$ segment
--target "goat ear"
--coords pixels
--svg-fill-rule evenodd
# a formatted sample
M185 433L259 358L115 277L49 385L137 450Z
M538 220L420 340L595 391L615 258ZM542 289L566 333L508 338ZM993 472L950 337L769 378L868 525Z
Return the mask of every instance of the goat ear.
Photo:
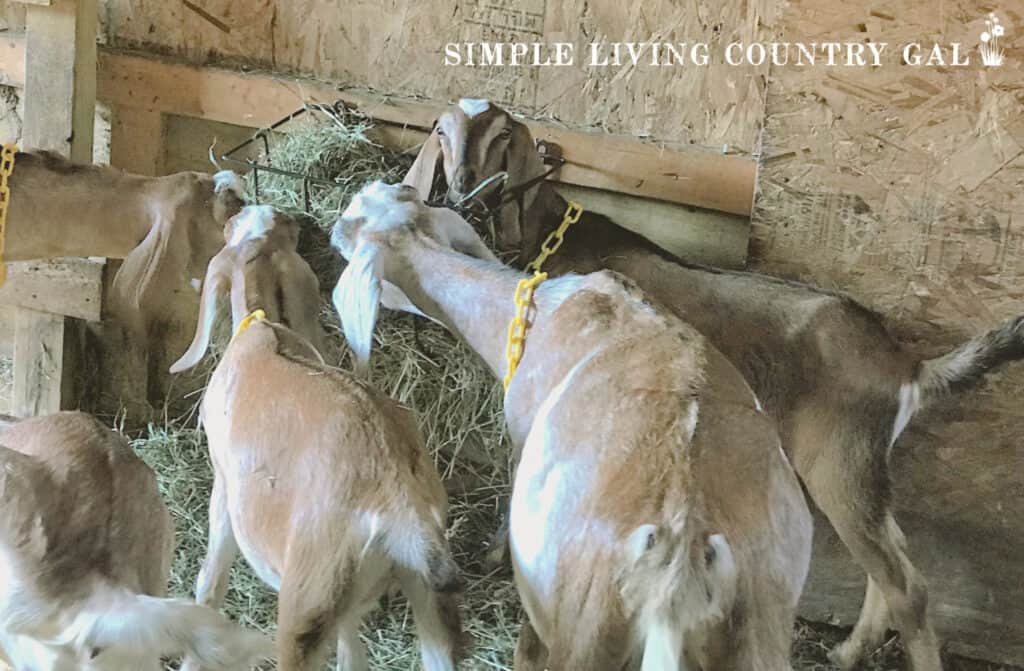
M540 241L541 223L540 217L529 215L540 188L539 184L528 189L510 202L501 210L498 231L498 242L501 249L511 250L518 249L525 253L536 248ZM532 136L527 126L517 121L512 121L512 133L506 153L506 164L510 179L505 188L514 188L544 174L545 166L541 157L534 144Z
M382 290L376 246L370 243L363 242L357 246L338 282L332 294L332 298L343 327L344 334L354 354L356 371L364 375L367 371L375 324L378 316Z
M440 139L435 126L421 148L412 166L401 182L414 187L424 201L429 200L431 193L435 176L441 163L442 151Z
M657 526L653 524L645 524L636 528L630 535L627 541L627 552L630 560L634 563L638 562L646 553L655 547L659 539L659 531Z
M124 260L113 281L113 290L118 300L130 309L138 311L145 305L155 305L167 299L166 295L176 288L176 283L185 281L189 256L188 221L160 211L153 226L143 240Z
M170 368L170 373L175 374L188 370L198 364L208 349L216 316L217 299L230 288L230 280L228 275L222 267L225 262L224 254L232 253L225 249L212 259L208 267L202 290L196 332L189 348Z

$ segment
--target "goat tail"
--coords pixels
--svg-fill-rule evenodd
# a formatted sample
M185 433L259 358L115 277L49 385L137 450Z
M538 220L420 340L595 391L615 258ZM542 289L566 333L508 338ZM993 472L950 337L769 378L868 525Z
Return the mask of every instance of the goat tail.
M653 525L644 525L636 530L629 541L634 564L624 583L625 597L637 605L639 633L644 641L641 671L669 671L681 668L684 638L687 633L723 621L732 610L738 587L738 571L730 545L721 534L709 535L701 557L690 558L688 542L680 546L667 538Z
M946 395L964 390L976 384L988 373L1003 364L1024 358L1024 316L1019 316L982 335L970 339L951 351L941 356L920 362L914 381L920 386L921 406L925 407L931 402Z
M985 375L1003 364L1024 358L1024 315L1005 322L997 328L968 340L946 354L919 362L912 380L902 384L899 390L899 404L890 439L890 446L894 443L915 414L941 398L968 389L982 380Z
M261 633L243 628L214 610L191 601L125 593L102 608L88 609L79 616L68 634L77 649L102 651L107 648L121 653L141 657L193 656L203 668L219 671L247 669L273 656L272 640Z

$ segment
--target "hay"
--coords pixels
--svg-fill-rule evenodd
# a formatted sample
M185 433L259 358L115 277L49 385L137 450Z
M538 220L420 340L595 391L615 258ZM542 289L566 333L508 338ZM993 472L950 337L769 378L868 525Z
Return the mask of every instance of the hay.
M378 325L371 374L374 384L415 410L439 471L443 474L450 495L450 535L455 556L467 579L464 618L474 648L462 669L510 669L520 615L515 589L507 575L487 575L482 563L487 543L496 528L510 490L508 443L504 434L500 386L474 354L443 329L427 322L415 329L409 315L385 314ZM351 361L328 297L344 263L329 248L326 231L352 194L370 179L398 180L410 163L410 157L388 151L372 142L368 121L347 114L317 126L298 128L286 137L274 137L272 164L334 180L338 188L311 188L311 222L300 248L319 276L324 294L322 317L333 350L327 353L328 362L349 370ZM138 452L156 471L162 491L176 519L178 541L171 588L172 594L190 596L206 547L208 502L212 478L204 437L195 430L174 423L154 428L133 442ZM420 668L411 614L400 597L385 604L365 622L362 632L373 669L404 670ZM232 571L225 610L233 619L266 631L273 631L277 600L240 558ZM832 669L825 654L842 634L828 626L800 623L794 649L794 668L800 671ZM292 213L303 210L301 185L286 177L269 176L260 178L260 198ZM890 642L863 667L872 670L899 668L899 646ZM995 671L999 667L954 661L946 667L952 671Z

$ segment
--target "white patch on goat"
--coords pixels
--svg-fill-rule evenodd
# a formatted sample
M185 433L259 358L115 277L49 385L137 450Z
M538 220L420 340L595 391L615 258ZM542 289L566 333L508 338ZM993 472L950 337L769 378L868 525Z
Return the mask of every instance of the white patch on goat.
M695 399L688 408L685 425L687 433L687 437L688 441L692 441L697 428L699 415L699 404Z
M899 395L899 409L894 422L891 439L889 445L890 449L903 431L914 415L921 407L921 391L919 383L915 382L901 384Z
M461 98L458 104L460 108L468 117L472 118L488 110L491 105L490 101L486 99L468 98Z
M406 200L398 198L404 187L400 184L390 185L378 180L365 186L350 202L341 216L342 220L366 219L367 224L364 230L371 231L383 231L407 225L414 220L424 206L418 199ZM349 245L354 242L349 240Z
M576 372L589 363L592 353L581 360L549 394L539 408L524 445L516 473L510 506L509 539L511 552L519 580L528 584L530 593L539 596L541 602L550 602L554 583L557 551L562 539L551 537L551 528L565 503L560 499L567 494L563 490L564 483L579 475L572 463L560 463L550 456L551 444L549 414L569 388Z
M264 235L274 226L274 209L268 205L250 205L242 209L234 219L232 234L228 242L228 246L236 246L247 240L255 239Z
M554 310L561 306L566 300L577 292L586 278L585 276L571 274L543 282L535 293L535 300L542 309L549 312Z
M281 583L281 576L272 568L271 564L262 557L247 541L245 534L240 533L235 536L237 542L242 555L243 555L253 571L264 583L276 592L280 591Z
M218 171L214 176L214 192L219 193L228 190L234 193L241 200L245 200L245 188L240 176L235 172L227 170Z

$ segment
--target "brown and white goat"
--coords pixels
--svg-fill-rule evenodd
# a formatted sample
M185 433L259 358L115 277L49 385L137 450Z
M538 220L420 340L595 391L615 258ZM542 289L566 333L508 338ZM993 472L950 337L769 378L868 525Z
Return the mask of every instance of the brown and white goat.
M941 668L938 643L927 616L927 585L906 554L906 541L893 516L888 464L890 449L914 414L944 395L970 387L996 366L1024 357L1023 318L1016 318L942 356L926 361L902 349L877 316L846 296L763 275L698 266L673 257L643 237L617 225L604 216L588 211L570 228L558 253L547 260L544 269L553 275L591 272L604 268L621 272L696 328L740 370L768 412L779 422L783 445L810 494L868 576L864 605L854 631L831 655L841 668L849 669L880 644L889 626L899 630L914 671L936 671ZM488 187L478 196L496 209L498 245L518 252L519 267L537 257L543 239L560 224L567 204L550 183L539 180L546 171L526 126L486 100L466 99L442 114L406 179L427 199L437 172L441 172L450 198L457 200L500 171L507 171L506 186Z
M646 298L631 282L612 272L552 279L537 287L524 355L505 397L505 416L519 459L511 502L510 542L518 588L528 615L516 653L516 670L617 671L640 664L645 671L683 669L683 656L707 670L780 671L787 668L794 613L810 559L811 520L799 484L782 450L772 421L759 411L755 398L736 370L693 329ZM505 337L515 310L513 296L522 274L497 264L466 222L448 210L425 207L412 187L377 183L359 193L336 224L331 238L349 262L334 292L335 305L356 356L368 357L376 309L386 289L448 327L480 355L499 380L506 374Z
M230 567L239 548L260 579L279 591L278 634L279 668L285 671L321 669L329 637L336 636L340 669L362 671L368 667L357 631L361 620L395 578L410 601L418 629L426 671L452 671L462 634L457 602L458 574L445 537L446 493L409 410L350 375L315 361L323 335L318 323L319 293L317 278L296 251L298 225L267 207L249 207L233 219L226 234L230 243L211 261L205 282L198 330L191 349L172 367L172 373L194 366L206 352L218 294L230 292L235 329L256 308L266 311L267 320L254 322L234 337L213 374L200 408L216 476L210 506L210 545L196 588L199 602L218 606L224 597Z
M195 654L209 669L247 669L271 652L270 642L261 635L238 628L216 612L188 601L164 598L173 552L173 523L159 493L153 472L133 453L127 441L84 413L67 412L22 421L0 432L0 658L17 671L123 671L127 669L161 670L160 656Z
M167 388L167 353L184 349L193 331L198 296L195 287L211 259L223 245L223 226L243 205L243 187L236 173L224 170L214 175L188 171L163 177L143 177L103 166L75 164L49 151L18 152L10 182L11 194L3 262L51 258L98 256L124 260L114 279L105 307L112 360L104 363L105 373L115 377L108 392L129 403L162 398Z

